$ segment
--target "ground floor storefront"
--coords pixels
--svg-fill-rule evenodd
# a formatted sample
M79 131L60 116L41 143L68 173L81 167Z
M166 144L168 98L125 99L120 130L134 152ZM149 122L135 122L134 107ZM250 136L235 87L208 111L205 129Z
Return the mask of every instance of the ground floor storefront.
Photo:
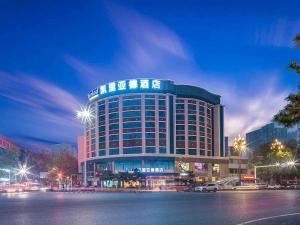
M191 182L202 183L210 181L215 181L228 175L228 158L203 158L181 157L148 157L123 157L91 160L82 164L83 178L87 185L103 187L111 187L134 188L138 187L145 188L163 188L168 186L185 185Z

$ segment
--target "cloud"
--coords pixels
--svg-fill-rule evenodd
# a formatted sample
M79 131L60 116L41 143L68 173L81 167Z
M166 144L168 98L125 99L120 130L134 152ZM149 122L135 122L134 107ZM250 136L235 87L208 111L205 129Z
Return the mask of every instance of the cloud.
M176 33L161 23L142 15L131 9L126 8L119 5L111 4L106 4L110 17L115 27L119 33L125 46L128 55L133 62L134 63L141 66L152 67L157 66L158 63L165 63L165 59L169 57L174 57L183 60L191 60L192 57L186 47Z
M280 47L293 47L294 45L293 41L295 37L295 35L299 33L300 27L300 20L294 20L280 19L278 20L267 27L266 26L258 28L255 33L254 40L255 38L255 42L261 45Z
M81 126L75 117L75 110L79 108L80 104L72 94L55 85L36 78L30 75L0 72L0 95L17 105L17 110L10 109L10 116L16 118L14 122L16 126L17 133L16 136L30 136L43 137L50 140L57 141L61 141L65 140L72 141L74 140L74 135L79 133ZM18 126L17 123L22 123L22 126Z

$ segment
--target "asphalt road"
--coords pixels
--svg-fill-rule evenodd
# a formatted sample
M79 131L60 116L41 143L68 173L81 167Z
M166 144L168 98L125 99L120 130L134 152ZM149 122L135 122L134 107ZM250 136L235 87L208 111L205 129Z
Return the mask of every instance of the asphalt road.
M122 225L196 225L200 224L211 225L243 224L256 225L300 225L300 191L290 190L277 190L275 191L257 191L202 193L39 193L5 194L0 194L0 224L5 225Z

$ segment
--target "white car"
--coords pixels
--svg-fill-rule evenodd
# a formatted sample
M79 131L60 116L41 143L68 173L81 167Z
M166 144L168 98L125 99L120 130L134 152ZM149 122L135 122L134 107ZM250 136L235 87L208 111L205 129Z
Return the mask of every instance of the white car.
M218 190L218 186L216 184L212 183L206 183L200 186L196 186L195 188L195 192L209 192L211 191L216 192Z

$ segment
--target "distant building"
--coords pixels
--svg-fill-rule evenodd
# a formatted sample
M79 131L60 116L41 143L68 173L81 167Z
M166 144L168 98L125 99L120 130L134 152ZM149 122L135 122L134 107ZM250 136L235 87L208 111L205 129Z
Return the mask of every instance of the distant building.
M82 165L85 161L86 160L85 149L85 144L86 140L85 136L79 136L77 139L78 148L77 151L78 166L78 170L80 170L77 172L81 173L83 172L83 168Z
M229 145L229 140L228 136L225 136L224 138L224 142L225 148L224 146L225 152L225 156L230 156Z
M0 148L4 150L9 150L15 152L15 151L19 151L20 149L20 147L15 143L6 137L0 135Z
M276 139L280 140L281 142L285 142L289 140L296 140L297 138L297 133L295 129L289 129L283 126L276 123L270 123L258 129L245 134L246 135L246 139L247 145L250 150L254 150L258 148L258 147L262 145L273 141Z

